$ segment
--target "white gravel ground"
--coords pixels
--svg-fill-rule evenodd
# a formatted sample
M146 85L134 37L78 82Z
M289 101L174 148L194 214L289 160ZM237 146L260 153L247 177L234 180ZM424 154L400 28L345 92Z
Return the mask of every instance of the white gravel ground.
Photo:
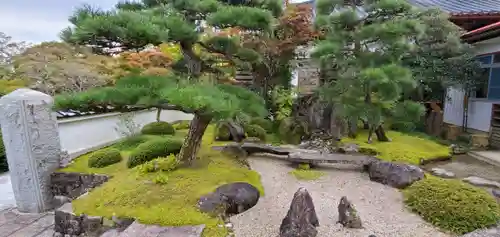
M261 197L257 205L251 209L237 216L231 217L236 237L277 237L279 233L279 227L288 210L294 193L301 187L305 187L312 196L320 224L318 237L367 237L371 234L381 237L441 237L450 236L439 231L425 222L418 216L405 209L403 205L402 194L396 189L370 181L367 175L346 166L336 166L321 169L326 174L318 180L312 181L299 181L293 176L287 173L293 169L285 162L267 157L257 157L248 159L252 168L260 173L265 190L265 196ZM336 224L338 216L337 206L340 198L345 195L354 204L363 222L364 229L345 229Z

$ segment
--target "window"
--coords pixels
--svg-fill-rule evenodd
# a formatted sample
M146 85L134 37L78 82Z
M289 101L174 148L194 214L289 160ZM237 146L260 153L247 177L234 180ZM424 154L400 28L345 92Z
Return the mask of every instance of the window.
M491 68L491 73L488 92L488 99L500 99L500 68Z
M486 55L488 56L481 56L476 59L482 64L491 64L492 60L491 61L492 56L490 55Z
M500 63L500 53L497 53L493 55L493 63Z
M482 79L482 83L474 90L471 96L473 98L487 98L488 93L488 89L489 79L491 68L484 68L483 71Z

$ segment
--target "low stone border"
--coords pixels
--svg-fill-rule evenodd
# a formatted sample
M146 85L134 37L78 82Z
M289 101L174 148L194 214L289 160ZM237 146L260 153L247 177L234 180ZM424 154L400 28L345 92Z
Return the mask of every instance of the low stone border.
M51 174L51 189L54 196L65 196L70 198L75 199L91 190L92 189L101 185L109 180L110 176L105 175L93 174L72 173L62 172L55 172Z

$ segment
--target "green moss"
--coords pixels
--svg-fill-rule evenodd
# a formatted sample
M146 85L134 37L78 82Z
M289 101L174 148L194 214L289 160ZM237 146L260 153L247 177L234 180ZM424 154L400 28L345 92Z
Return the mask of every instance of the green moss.
M324 174L324 172L319 171L311 169L306 169L296 168L288 173L296 177L297 179L302 180L316 180L323 176Z
M477 229L489 227L500 221L500 206L492 195L483 189L475 187L458 180L451 180L434 177L429 175L426 179L419 181L415 183L404 191L405 202L410 209L420 215L427 221L443 229L459 234L467 233Z
M94 168L101 168L120 162L122 159L122 157L119 150L114 148L106 148L93 153L89 156L88 161L88 166Z
M273 128L273 124L272 121L269 120L264 118L258 117L256 117L251 119L250 124L257 125L264 129L267 133L268 133L272 132Z
M141 133L147 135L171 135L175 134L175 130L173 126L170 123L161 121L162 122L155 122L147 124L142 128Z
M137 169L141 171L143 173L147 173L161 171L171 171L175 170L178 166L179 165L178 161L175 156L175 155L172 154L167 157L161 157L145 163L137 167Z
M216 139L220 141L229 141L231 136L229 128L226 125L227 122L225 121L220 121L222 122L218 122L215 128L214 139Z
M365 130L358 135L356 139L346 138L342 139L342 143L356 143L361 147L360 151L365 151L368 153L377 153L378 158L389 161L395 161L413 164L420 164L420 159L426 160L450 156L450 151L448 147L431 140L394 131L388 131L387 136L393 141L389 142L377 142L375 136L371 144L366 143L368 135Z
M127 169L124 162L100 169L98 173L104 173L114 176L111 180L90 192L87 196L73 201L74 210L78 213L103 216L110 218L114 213L118 216L127 216L136 218L143 223L173 226L207 224L203 235L207 237L214 237L227 236L227 230L223 227L218 227L218 223L224 225L221 220L200 212L195 206L199 197L215 190L215 188L223 184L238 181L247 182L257 187L262 194L264 194L259 174L250 170L236 160L222 155L219 151L212 150L211 145L220 145L225 143L213 142L214 128L211 124L205 134L199 155L201 163L192 168L180 168L170 172L157 172L144 174L135 169ZM82 171L86 172L97 171L79 165L86 156L82 156L65 170L76 172Z
M309 170L311 169L310 164L304 163L303 164L299 164L298 167L298 169L303 170Z

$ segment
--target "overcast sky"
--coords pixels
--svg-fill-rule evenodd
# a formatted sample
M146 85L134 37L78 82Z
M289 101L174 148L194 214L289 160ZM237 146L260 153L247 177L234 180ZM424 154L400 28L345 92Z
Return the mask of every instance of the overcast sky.
M39 43L45 41L59 40L58 34L61 30L69 25L68 18L72 13L76 7L80 6L85 3L102 8L107 9L111 8L120 0L0 0L0 31L8 35L13 37L15 41L24 41L32 43ZM290 2L301 2L305 0L293 0Z

